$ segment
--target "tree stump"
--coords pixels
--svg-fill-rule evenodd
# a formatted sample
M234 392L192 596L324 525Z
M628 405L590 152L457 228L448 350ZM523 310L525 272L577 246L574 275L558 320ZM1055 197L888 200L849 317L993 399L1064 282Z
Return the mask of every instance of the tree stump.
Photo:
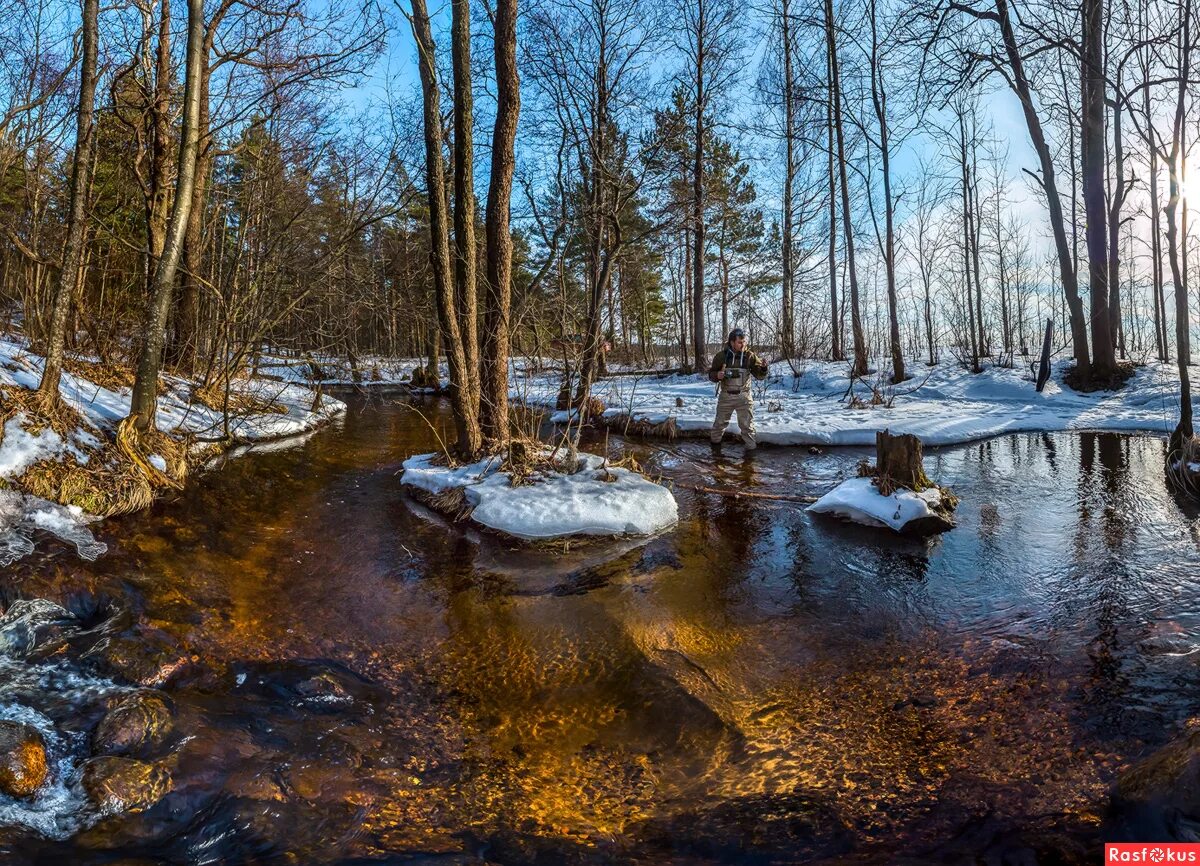
M899 531L903 534L923 537L946 531L956 526L953 515L959 501L949 489L943 488L931 481L924 471L922 443L917 436L909 434L893 435L885 430L877 433L876 442L877 454L875 467L866 469L865 474L872 475L874 484L882 496L889 497L903 489L922 496L932 513L908 522ZM937 496L923 493L936 490Z
M1050 364L1053 330L1053 323L1052 319L1047 319L1036 382L1036 391L1039 393L1043 392L1046 383L1050 376L1051 368Z
M876 484L882 495L889 496L898 488L905 488L919 492L935 486L924 472L922 443L919 438L911 434L892 435L888 430L877 432L876 441L877 456L875 473Z

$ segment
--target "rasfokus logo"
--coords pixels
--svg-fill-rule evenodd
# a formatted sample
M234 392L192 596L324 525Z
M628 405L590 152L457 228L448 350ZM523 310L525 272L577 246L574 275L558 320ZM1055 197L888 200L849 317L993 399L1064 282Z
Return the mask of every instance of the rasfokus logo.
M1165 843L1105 843L1104 864L1200 864L1200 843Z

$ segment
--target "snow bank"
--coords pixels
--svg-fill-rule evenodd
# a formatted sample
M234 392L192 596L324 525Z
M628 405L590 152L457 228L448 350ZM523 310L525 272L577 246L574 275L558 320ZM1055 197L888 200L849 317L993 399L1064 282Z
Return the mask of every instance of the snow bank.
M935 487L918 493L904 489L897 490L890 496L883 496L869 477L856 477L845 481L808 507L808 511L839 516L868 526L885 527L901 532L914 521L938 517L933 508L941 502L941 491Z
M131 389L111 390L64 371L59 383L62 400L78 412L82 422L64 437L47 427L34 432L25 415L18 413L5 422L0 440L0 487L6 482L18 488L21 475L37 462L47 459L72 460L85 465L93 453L114 438L116 426L129 412ZM230 388L272 406L273 410L231 415L228 432L235 440L246 443L280 440L310 431L346 411L345 403L325 395L316 400L315 392L301 385L257 379L235 380ZM91 558L104 550L84 527L91 519L76 509L67 509L30 496L0 490L21 500L19 508L10 497L0 504L0 564L31 552L33 528L47 530L76 545L81 555ZM161 377L167 391L158 398L157 428L170 435L192 434L202 441L224 438L225 426L222 412L192 400L193 382L174 376ZM15 389L35 389L40 381L43 359L29 352L20 339L0 337L0 384ZM166 464L161 455L150 455L150 462L162 471Z
M473 510L470 519L486 527L520 539L539 540L576 535L618 536L623 535L650 536L668 528L678 521L677 504L670 490L624 468L603 468L603 459L594 455L581 455L582 467L574 473L546 473L524 485L512 487L507 473L499 470L498 458L453 468L433 464L434 454L421 454L404 461L401 483L434 494L461 487Z
M1070 361L1057 362L1045 391L1037 394L1026 360L1018 359L1015 369L991 367L975 376L951 360L930 368L918 360L907 367L914 378L896 387L876 384L885 397L895 397L891 407L880 405L851 408L844 399L851 384L848 363L804 361L796 377L787 363L772 364L767 382L755 388L757 441L778 445L873 445L878 430L915 434L928 446L950 445L1018 432L1093 430L1167 435L1176 423L1179 397L1178 376L1173 364L1149 363L1139 368L1122 391L1081 394L1060 384ZM675 375L662 377L623 377L602 380L593 387L593 395L605 402L609 419L627 413L636 421L657 425L672 419L676 430L684 435L709 430L716 411L716 387L701 375ZM515 377L510 396L544 407L553 407L561 381L552 376ZM855 394L869 405L872 395L866 381L855 382ZM568 419L565 411L551 416L560 424ZM728 430L738 433L736 418Z
M381 356L364 356L357 360L357 383L355 371L345 356L337 357L325 354L317 354L299 358L268 354L263 354L256 370L262 376L300 385L347 386L355 385L376 386L407 384L414 368L427 366L428 360L420 358L389 358ZM440 370L441 379L446 380L449 374L443 363Z

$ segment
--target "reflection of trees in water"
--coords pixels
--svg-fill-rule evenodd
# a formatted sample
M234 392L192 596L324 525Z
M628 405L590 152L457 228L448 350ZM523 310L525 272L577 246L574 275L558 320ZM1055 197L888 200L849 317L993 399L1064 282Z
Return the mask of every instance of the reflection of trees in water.
M1079 451L1080 473L1078 483L1079 522L1078 527L1080 547L1085 551L1095 536L1091 521L1093 508L1098 506L1100 511L1100 535L1107 550L1115 552L1129 540L1132 532L1129 497L1136 493L1130 478L1130 446L1128 437L1110 433L1083 432L1079 434Z
M1071 574L1064 582L1064 591L1079 597L1071 607L1080 609L1087 618L1079 627L1094 630L1085 650L1089 661L1085 702L1078 712L1089 724L1120 727L1133 685L1124 669L1133 618L1137 616L1130 603L1131 575L1126 550L1134 535L1129 498L1138 493L1130 477L1130 446L1128 438L1117 434L1084 432L1078 435L1079 473L1077 492L1078 514L1075 543L1076 555Z

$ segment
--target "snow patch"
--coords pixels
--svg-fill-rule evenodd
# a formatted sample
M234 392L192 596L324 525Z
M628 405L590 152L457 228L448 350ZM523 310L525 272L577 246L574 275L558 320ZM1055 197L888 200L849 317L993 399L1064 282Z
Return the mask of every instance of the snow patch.
M500 459L493 458L458 467L435 466L434 454L421 454L404 461L401 483L434 494L461 487L473 509L471 519L486 527L524 540L540 540L575 535L622 536L648 536L663 531L678 522L678 506L670 490L622 467L605 468L603 459L594 455L581 455L581 467L574 473L545 473L538 479L516 487L511 485L508 473L499 470Z
M857 477L845 481L807 508L810 512L836 515L864 525L889 528L898 532L914 520L936 516L932 508L941 502L941 491L935 487L918 493L905 489L899 489L890 496L883 496L869 477Z
M0 441L0 478L16 478L35 463L43 459L55 457L63 451L64 443L61 437L53 430L47 427L36 433L28 431L23 425L27 419L23 413L18 413L6 422L3 429L3 437Z

